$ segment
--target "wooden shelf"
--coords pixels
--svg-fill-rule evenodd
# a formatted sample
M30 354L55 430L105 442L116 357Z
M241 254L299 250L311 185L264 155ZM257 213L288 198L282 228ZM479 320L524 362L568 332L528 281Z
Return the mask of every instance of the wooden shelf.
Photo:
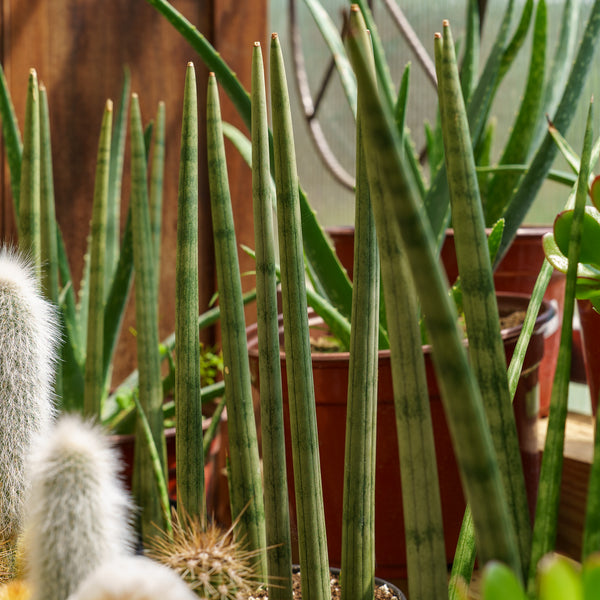
M563 553L576 560L580 559L581 554L582 536L585 518L588 482L593 458L594 434L594 420L592 416L569 413L567 418L562 479L559 508L559 519L556 546L557 551ZM538 440L540 451L540 456L543 449L547 425L547 417L538 421Z

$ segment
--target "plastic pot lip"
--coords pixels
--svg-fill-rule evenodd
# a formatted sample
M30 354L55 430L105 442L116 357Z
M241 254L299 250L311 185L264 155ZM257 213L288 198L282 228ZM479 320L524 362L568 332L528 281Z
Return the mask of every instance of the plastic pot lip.
M543 300L537 317L532 335L539 334L546 336L550 334L557 323L558 316L556 309L550 302ZM495 292L501 306L509 306L508 311L515 310L526 310L530 299L530 295L508 292ZM350 354L347 350L342 352L312 352L313 357L320 362L348 362ZM248 353L251 358L258 358L258 345L257 324L253 323L245 329L248 343ZM504 329L500 332L505 343L516 342L523 326L519 325ZM309 328L323 323L322 319L309 307ZM390 349L378 350L379 359L385 359L390 357ZM430 343L422 346L424 354L430 354L432 350ZM280 337L283 330L283 316L278 314ZM280 358L284 359L286 355L285 350L280 349Z
M374 580L376 586L387 585L394 594L398 596L399 600L406 600L406 597L402 591L394 584L386 580L381 578L375 577ZM329 570L332 575L339 576L341 569L336 567L329 567ZM292 567L292 573L300 573L300 565L293 564Z

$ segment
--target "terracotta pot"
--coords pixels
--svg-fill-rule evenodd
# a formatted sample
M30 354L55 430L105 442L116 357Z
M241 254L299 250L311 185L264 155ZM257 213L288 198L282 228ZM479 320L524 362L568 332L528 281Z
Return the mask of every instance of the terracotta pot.
M542 236L553 229L549 227L532 227L526 226L518 229L517 236L494 273L494 282L497 291L531 295L545 256L542 247ZM556 306L558 318L555 331L549 331L544 343L544 357L540 366L540 416L548 416L552 385L559 345L564 301L565 275L554 270L547 288L544 299ZM354 242L354 226L349 226L327 228L341 263L352 277ZM441 259L450 282L454 282L458 274L457 262L454 247L454 233L450 228L447 232L441 252Z
M211 499L214 495L214 488L216 484L217 458L222 441L220 432L218 431L210 446L209 454L205 459L204 473L205 481L205 491L207 499L207 508L211 515L215 508L211 505ZM111 440L120 451L123 467L122 474L127 488L131 490L136 437L134 433L124 435L112 435ZM169 496L172 501L176 501L176 428L167 428L165 434L167 455L168 487ZM208 427L209 421L204 422L204 431Z
M339 567L341 558L343 480L349 352L334 353L314 353L312 359L324 500L330 564ZM406 578L406 558L398 449L389 351L380 351L377 426L376 497L376 545L377 575L385 579ZM556 311L544 302L525 360L523 372L515 397L515 411L531 511L535 506L539 468L537 441L538 369L544 351L544 332ZM452 559L465 508L458 471L432 364L429 345L424 347L443 507L443 516L448 562ZM259 399L259 383L258 354L256 324L247 329L254 402ZM286 425L286 447L292 523L295 517L291 452L287 402L287 385L283 384ZM525 308L529 302L526 296L503 296L501 300L502 312ZM507 358L511 358L520 330L520 326L503 331ZM286 382L286 355L281 351L282 378ZM309 319L312 326L323 322L313 313ZM280 332L283 337L282 319L280 315Z
M577 302L581 328L581 345L587 381L589 387L590 393L592 411L595 416L598 404L598 398L600 391L600 352L598 344L600 337L600 315L593 308L592 303L588 300L578 300Z

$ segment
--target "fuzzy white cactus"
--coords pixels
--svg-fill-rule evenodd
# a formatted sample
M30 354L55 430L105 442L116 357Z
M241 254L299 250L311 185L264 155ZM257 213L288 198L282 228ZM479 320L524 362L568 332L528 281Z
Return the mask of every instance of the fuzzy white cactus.
M22 520L23 502L27 487L25 475L26 460L35 437L46 432L51 422L53 414L53 376L58 337L56 314L52 305L43 298L32 266L14 251L0 246L0 539L14 541L19 534Z
M25 525L25 553L28 579L32 589L32 600L62 600L75 591L85 577L107 560L127 556L132 552L133 536L130 520L131 501L119 478L119 464L118 455L101 428L72 415L63 415L50 433L35 450L31 463L31 493L28 501Z
M197 596L192 592L173 570L148 558L140 556L132 556L123 560L113 561L102 565L88 577L68 600L198 600Z

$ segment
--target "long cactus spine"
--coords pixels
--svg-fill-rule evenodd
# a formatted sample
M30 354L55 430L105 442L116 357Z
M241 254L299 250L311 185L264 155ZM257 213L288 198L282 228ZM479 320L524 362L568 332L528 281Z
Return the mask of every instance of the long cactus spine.
M26 480L26 462L35 438L47 431L53 414L53 372L58 336L55 313L51 304L42 298L34 267L15 253L5 248L0 248L0 448L0 537L10 541L14 540L21 530L23 502L27 487Z
M129 554L132 548L132 536L128 521L130 506L129 498L117 477L119 461L102 430L73 415L65 415L59 420L50 434L43 439L33 456L30 473L32 484L31 495L28 501L24 543L32 592L32 600L62 600L75 590L84 578L104 561Z

